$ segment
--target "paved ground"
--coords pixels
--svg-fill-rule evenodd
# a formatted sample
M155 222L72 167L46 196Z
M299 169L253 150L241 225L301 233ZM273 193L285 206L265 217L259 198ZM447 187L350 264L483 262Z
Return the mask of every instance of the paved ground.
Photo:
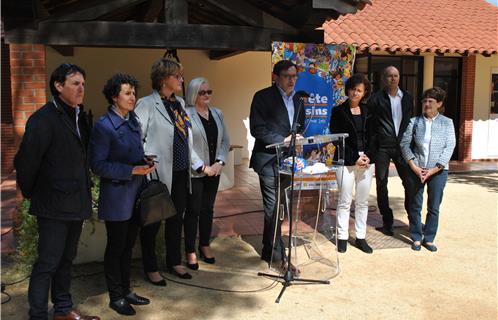
M130 319L347 319L498 319L497 273L497 241L498 173L451 174L446 190L441 212L440 228L436 241L440 250L435 254L423 249L419 252L413 252L406 241L406 217L402 210L402 189L398 177L391 178L389 188L398 224L396 238L405 244L393 249L378 249L371 255L367 255L350 245L346 254L340 254L340 274L332 280L331 285L296 285L287 289L280 304L273 303L281 288L280 284L256 275L260 271L267 271L266 266L258 258L260 235L222 236L215 239L213 245L218 264L211 266L202 263L199 271L193 272L194 278L187 284L230 290L260 290L252 293L234 293L214 291L180 284L169 281L166 288L151 287L142 278L140 261L133 261L133 285L137 292L152 299L152 305L137 308L138 314ZM75 275L98 272L93 275L76 278L73 283L74 298L80 309L93 314L98 314L104 319L120 319L118 315L107 307L108 300L100 263L75 267ZM13 300L2 306L2 319L27 319L26 282L6 287ZM13 277L10 270L3 269L3 281L10 281ZM334 245L328 244L328 255L333 262L335 258ZM367 234L367 239L379 236L371 227ZM371 206L375 204L375 186L372 186Z

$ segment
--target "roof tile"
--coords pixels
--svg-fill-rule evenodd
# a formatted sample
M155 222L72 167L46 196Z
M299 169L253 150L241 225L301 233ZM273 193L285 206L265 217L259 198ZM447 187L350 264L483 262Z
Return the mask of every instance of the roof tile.
M342 43L355 44L362 50L368 48L372 50L390 50L413 51L417 50L433 52L455 52L464 53L469 51L479 53L492 54L498 52L498 7L492 5L483 0L411 0L372 0L373 4L352 15L345 15L323 24L325 43Z

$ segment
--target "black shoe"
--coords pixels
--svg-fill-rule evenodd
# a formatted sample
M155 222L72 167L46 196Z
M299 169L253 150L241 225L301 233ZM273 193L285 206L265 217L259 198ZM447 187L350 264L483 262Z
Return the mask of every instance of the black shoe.
M387 227L383 226L375 229L381 232L385 235L390 236L394 236L394 232L392 226L391 227Z
M213 257L207 258L204 254L201 248L199 246L199 255L202 260L203 258L203 261L209 264L214 264L216 262L215 257Z
M341 253L343 253L347 251L347 246L348 240L343 240L339 239L337 245L337 251Z
M134 305L146 305L150 304L150 300L147 298L140 296L133 292L132 292L127 295L124 298L129 304Z
M165 280L166 279L164 279L157 281L153 281L149 278L147 274L145 274L145 280L150 283L156 286L163 286L163 287L167 285L167 284Z
M186 263L188 264L186 264L189 269L193 270L197 270L199 269L199 265L198 263L192 264Z
M369 254L373 253L373 249L369 246L365 239L356 239L355 244L356 242L357 247L364 252Z
M192 264L188 263L188 254L189 254L191 253L187 253L187 262L186 264L189 269L194 270L198 270L199 268L199 264L197 262ZM195 254L195 252L191 252L194 254Z
M192 276L187 272L186 272L182 274L178 272L172 267L168 267L168 271L169 273L178 277L182 279L192 279Z
M118 313L122 315L127 315L131 316L136 314L136 312L132 306L130 305L128 301L123 298L115 301L111 301L109 304L109 307L116 311Z
M436 252L437 250L437 249L436 245L432 244L429 244L425 242L424 241L422 245L427 249L432 252Z

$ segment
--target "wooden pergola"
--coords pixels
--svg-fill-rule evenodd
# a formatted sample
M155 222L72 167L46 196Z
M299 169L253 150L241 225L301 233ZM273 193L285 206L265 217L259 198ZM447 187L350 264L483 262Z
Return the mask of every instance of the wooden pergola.
M207 49L211 59L220 59L243 51L269 51L271 41L323 42L322 23L328 20L335 19L342 14L354 13L371 2L367 0L299 0L265 1L257 0L17 0L2 2L2 18L4 30L4 39L6 43L35 43L51 46L64 55L72 55L73 46L146 48Z

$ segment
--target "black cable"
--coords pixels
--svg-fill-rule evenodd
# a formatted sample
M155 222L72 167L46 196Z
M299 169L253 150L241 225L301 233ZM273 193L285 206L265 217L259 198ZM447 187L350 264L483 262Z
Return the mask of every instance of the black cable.
M7 299L6 300L2 300L1 304L4 305L2 304L8 303L11 299L11 297L7 292L3 291L1 293L6 296L7 296Z
M17 284L22 282L28 279L29 277L30 279L30 275L28 275L23 278L10 283L2 283L2 289L7 286L9 286Z
M251 290L234 290L218 288L209 287L200 285L192 284L172 279L163 275L162 275L164 279L165 279L174 283L186 286L213 291L221 292L234 293L257 293L267 291L272 289L280 282L275 280L271 283L271 284L265 287L257 289Z
M243 215L253 213L261 212L264 210L262 209L258 210L256 210L240 212L233 214L225 215L221 216L213 217L213 219L219 219L231 217Z
M5 232L1 233L1 235L2 237L7 234L13 231L14 229L14 227L11 227L10 229Z

